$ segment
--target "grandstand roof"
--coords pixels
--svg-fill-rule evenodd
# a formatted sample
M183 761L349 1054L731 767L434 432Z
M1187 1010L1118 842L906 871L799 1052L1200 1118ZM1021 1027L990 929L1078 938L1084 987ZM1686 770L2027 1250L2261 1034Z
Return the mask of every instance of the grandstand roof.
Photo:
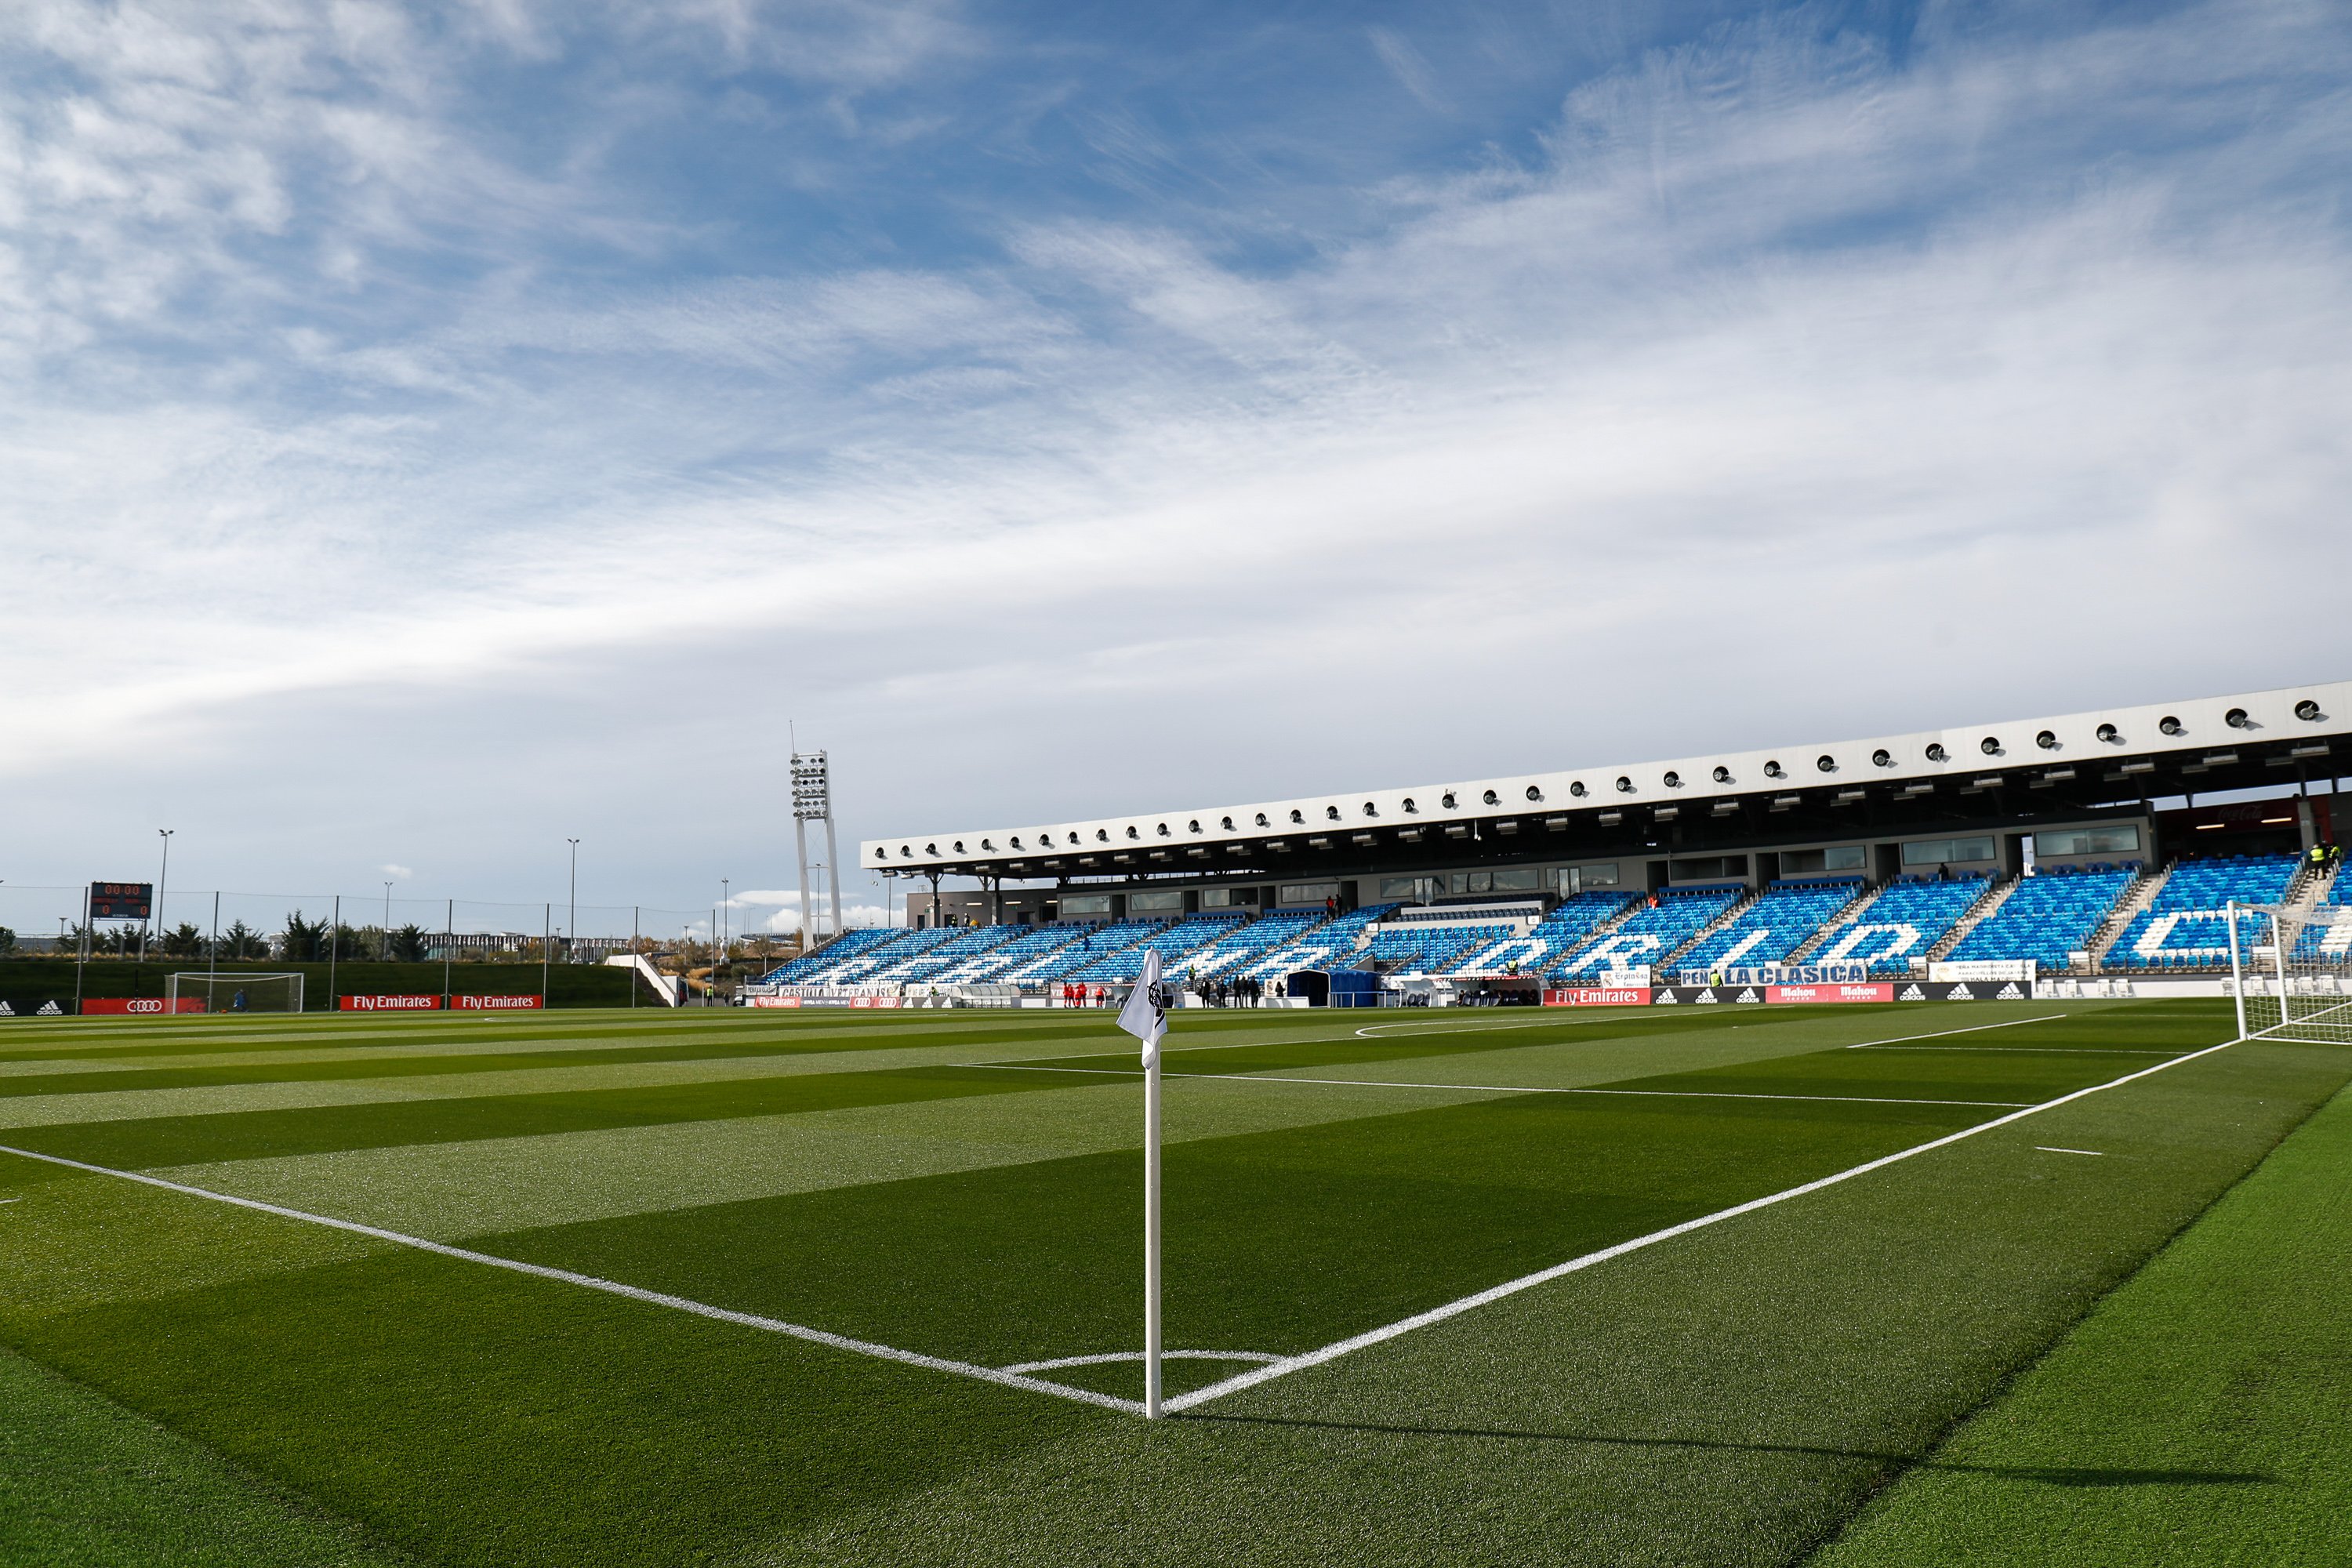
M1229 872L1305 875L1342 863L1420 858L1460 839L1511 838L1505 851L1546 856L1603 852L1611 842L1653 837L1669 826L1684 847L1782 830L1887 832L1953 820L2095 810L2140 798L2290 783L2289 765L2328 775L2352 756L2352 682L2335 682L2058 716L2004 720L1927 731L1484 779L1135 814L1088 820L908 834L862 843L859 861L873 870L1023 878Z

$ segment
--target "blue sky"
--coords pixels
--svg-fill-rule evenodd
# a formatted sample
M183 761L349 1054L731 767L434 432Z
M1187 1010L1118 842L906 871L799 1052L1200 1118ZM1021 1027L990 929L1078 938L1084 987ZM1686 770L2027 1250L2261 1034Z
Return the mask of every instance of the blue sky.
M33 0L0 14L0 665L2 887L139 874L161 826L176 828L174 883L302 894L399 887L417 898L561 898L567 837L583 837L583 899L698 907L730 877L754 924L785 919L784 723L835 752L848 839L1893 731L2345 675L2342 619L2310 605L2347 560L2352 33L2339 6L1047 6L581 3L132 5Z

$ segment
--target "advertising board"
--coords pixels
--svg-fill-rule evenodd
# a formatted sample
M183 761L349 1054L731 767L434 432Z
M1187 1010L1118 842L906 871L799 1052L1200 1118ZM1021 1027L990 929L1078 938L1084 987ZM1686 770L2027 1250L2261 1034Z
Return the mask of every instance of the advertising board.
M1544 1006L1625 1006L1652 1005L1653 990L1647 986L1601 986L1592 987L1548 989L1542 994Z
M2035 987L2032 982L2021 980L1968 982L1914 982L1898 984L1896 1001L1931 1001L2025 1000L2033 998Z
M162 998L89 998L81 1003L81 1013L89 1016L157 1016L173 1012L181 1014L201 1014L205 1010L204 1002L198 998L180 998L175 1007Z
M544 1007L544 998L537 994L457 994L450 998L452 1007L457 1010L505 1011L539 1009Z
M1776 1004L1876 1003L1895 1001L1895 985L1891 982L1772 985L1767 989L1767 1002Z
M1684 984L1693 985L1734 986L1831 985L1870 983L1869 962L1856 961L1816 964L1736 966L1712 971L1684 971L1679 977Z
M73 1012L74 1003L70 998L44 997L0 998L0 1018L25 1017L54 1017L66 1016Z
M1928 979L1937 982L2019 981L2029 984L2038 977L2038 960L1988 960L1931 963L1928 967Z
M438 994L346 994L339 997L339 1005L345 1011L416 1011L439 1010L443 1005L443 997Z

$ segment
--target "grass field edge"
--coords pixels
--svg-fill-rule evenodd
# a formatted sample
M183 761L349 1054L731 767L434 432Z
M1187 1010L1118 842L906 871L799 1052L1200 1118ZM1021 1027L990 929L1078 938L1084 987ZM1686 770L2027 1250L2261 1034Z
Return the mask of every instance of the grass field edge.
M1892 1492L1911 1476L1941 1461L1969 1426L1999 1410L2014 1396L2020 1385L2060 1354L2096 1314L2210 1218L2215 1210L2257 1175L2286 1144L2330 1106L2352 1095L2352 1085L2324 1098L2276 1134L2253 1161L2149 1248L2133 1267L2084 1303L2082 1310L2035 1352L2004 1373L1977 1404L1953 1416L1915 1458L1898 1462L1841 1519L1787 1561L1795 1568L1816 1562L1884 1506ZM2269 1042L2260 1036L2243 1036L2225 1045L2308 1042Z

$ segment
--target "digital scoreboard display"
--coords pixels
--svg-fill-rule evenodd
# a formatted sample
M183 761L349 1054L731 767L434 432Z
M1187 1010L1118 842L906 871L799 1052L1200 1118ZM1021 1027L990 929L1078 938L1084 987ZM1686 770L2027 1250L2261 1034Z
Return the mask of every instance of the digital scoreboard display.
M115 920L148 920L152 915L153 885L145 883L95 881L89 887L89 918L94 921Z

